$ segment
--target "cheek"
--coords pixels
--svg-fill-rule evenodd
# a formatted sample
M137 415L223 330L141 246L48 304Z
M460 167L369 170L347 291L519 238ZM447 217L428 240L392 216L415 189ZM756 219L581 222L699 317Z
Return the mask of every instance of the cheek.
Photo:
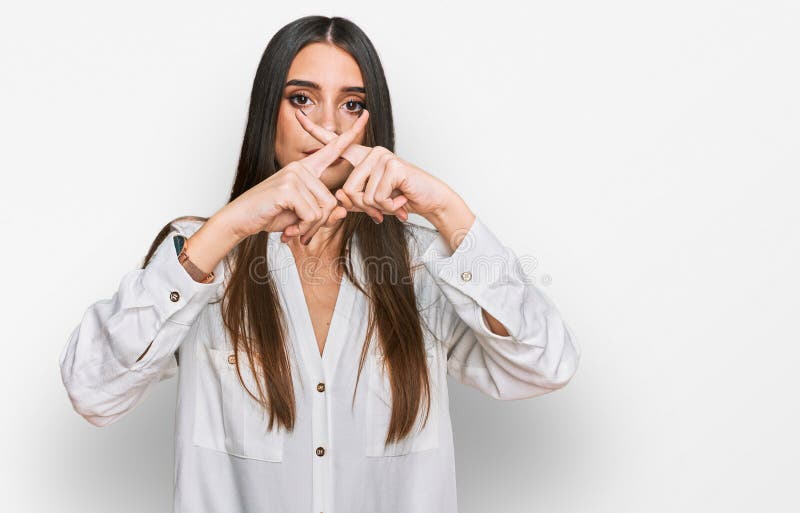
M279 110L276 126L275 145L275 151L276 159L281 167L285 167L288 163L293 153L296 149L298 138L295 128L292 123L297 121L293 119L294 115L292 111L283 106Z

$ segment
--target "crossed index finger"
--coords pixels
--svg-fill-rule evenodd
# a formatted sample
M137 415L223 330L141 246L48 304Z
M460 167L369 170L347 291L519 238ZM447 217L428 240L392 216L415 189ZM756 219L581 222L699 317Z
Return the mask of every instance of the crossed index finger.
M315 123L306 115L305 115L301 109L296 109L296 117L301 126L322 144L326 144L336 137L335 132L330 131ZM341 158L348 160L355 167L364 160L370 152L371 148L358 144L351 144L341 153Z
M353 125L341 134L332 139L320 149L300 161L316 176L319 177L325 169L335 162L352 143L365 126L368 120L369 114L368 110L363 110L361 115L357 118Z

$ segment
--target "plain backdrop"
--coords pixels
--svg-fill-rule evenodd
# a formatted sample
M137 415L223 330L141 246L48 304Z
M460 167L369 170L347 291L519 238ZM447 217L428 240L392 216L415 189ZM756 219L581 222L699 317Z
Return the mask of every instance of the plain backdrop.
M799 512L800 444L798 290L800 253L798 191L800 3L789 1L690 0L653 2L613 1L494 2L468 7L458 3L302 2L18 2L5 4L0 15L0 202L3 346L0 495L6 512L169 512L172 505L172 436L177 380L163 381L145 403L115 425L96 429L73 411L59 377L58 356L88 305L112 295L124 273L139 266L153 237L166 221L180 215L211 215L225 203L235 171L255 68L268 41L281 26L307 13L348 17L367 32L381 55L392 94L399 155L438 176L457 190L504 244L537 263L530 274L558 307L578 338L583 354L578 373L566 388L535 399L502 403L450 380L461 512Z

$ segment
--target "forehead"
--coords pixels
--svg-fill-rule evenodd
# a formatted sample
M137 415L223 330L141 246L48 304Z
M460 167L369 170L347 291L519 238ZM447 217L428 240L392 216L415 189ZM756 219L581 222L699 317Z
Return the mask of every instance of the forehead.
M358 64L350 54L336 46L324 43L312 43L300 50L293 60L288 72L287 80L299 79L313 81L320 85L322 89L338 89L342 86L363 86L362 76Z

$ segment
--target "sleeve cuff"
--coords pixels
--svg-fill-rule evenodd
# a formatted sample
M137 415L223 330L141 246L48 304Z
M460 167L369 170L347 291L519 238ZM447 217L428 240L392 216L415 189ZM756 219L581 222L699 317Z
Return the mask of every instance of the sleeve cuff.
M173 240L174 235L190 236L180 229L172 231L157 249L151 260L145 268L141 276L143 286L151 296L156 309L165 321L167 320L181 324L191 324L200 312L220 290L224 277L224 266L221 260L214 269L215 278L213 282L205 284L195 281L188 273L178 260Z
M512 313L509 309L519 309L519 305L511 304L505 293L509 286L517 287L525 281L524 274L516 256L509 248L505 247L489 228L484 223L477 215L472 225L455 250L451 250L445 239L440 235L425 249L420 259L451 302L459 316L475 330L489 337L510 340L514 339ZM483 308L508 329L509 336L499 335L491 331L483 317Z

